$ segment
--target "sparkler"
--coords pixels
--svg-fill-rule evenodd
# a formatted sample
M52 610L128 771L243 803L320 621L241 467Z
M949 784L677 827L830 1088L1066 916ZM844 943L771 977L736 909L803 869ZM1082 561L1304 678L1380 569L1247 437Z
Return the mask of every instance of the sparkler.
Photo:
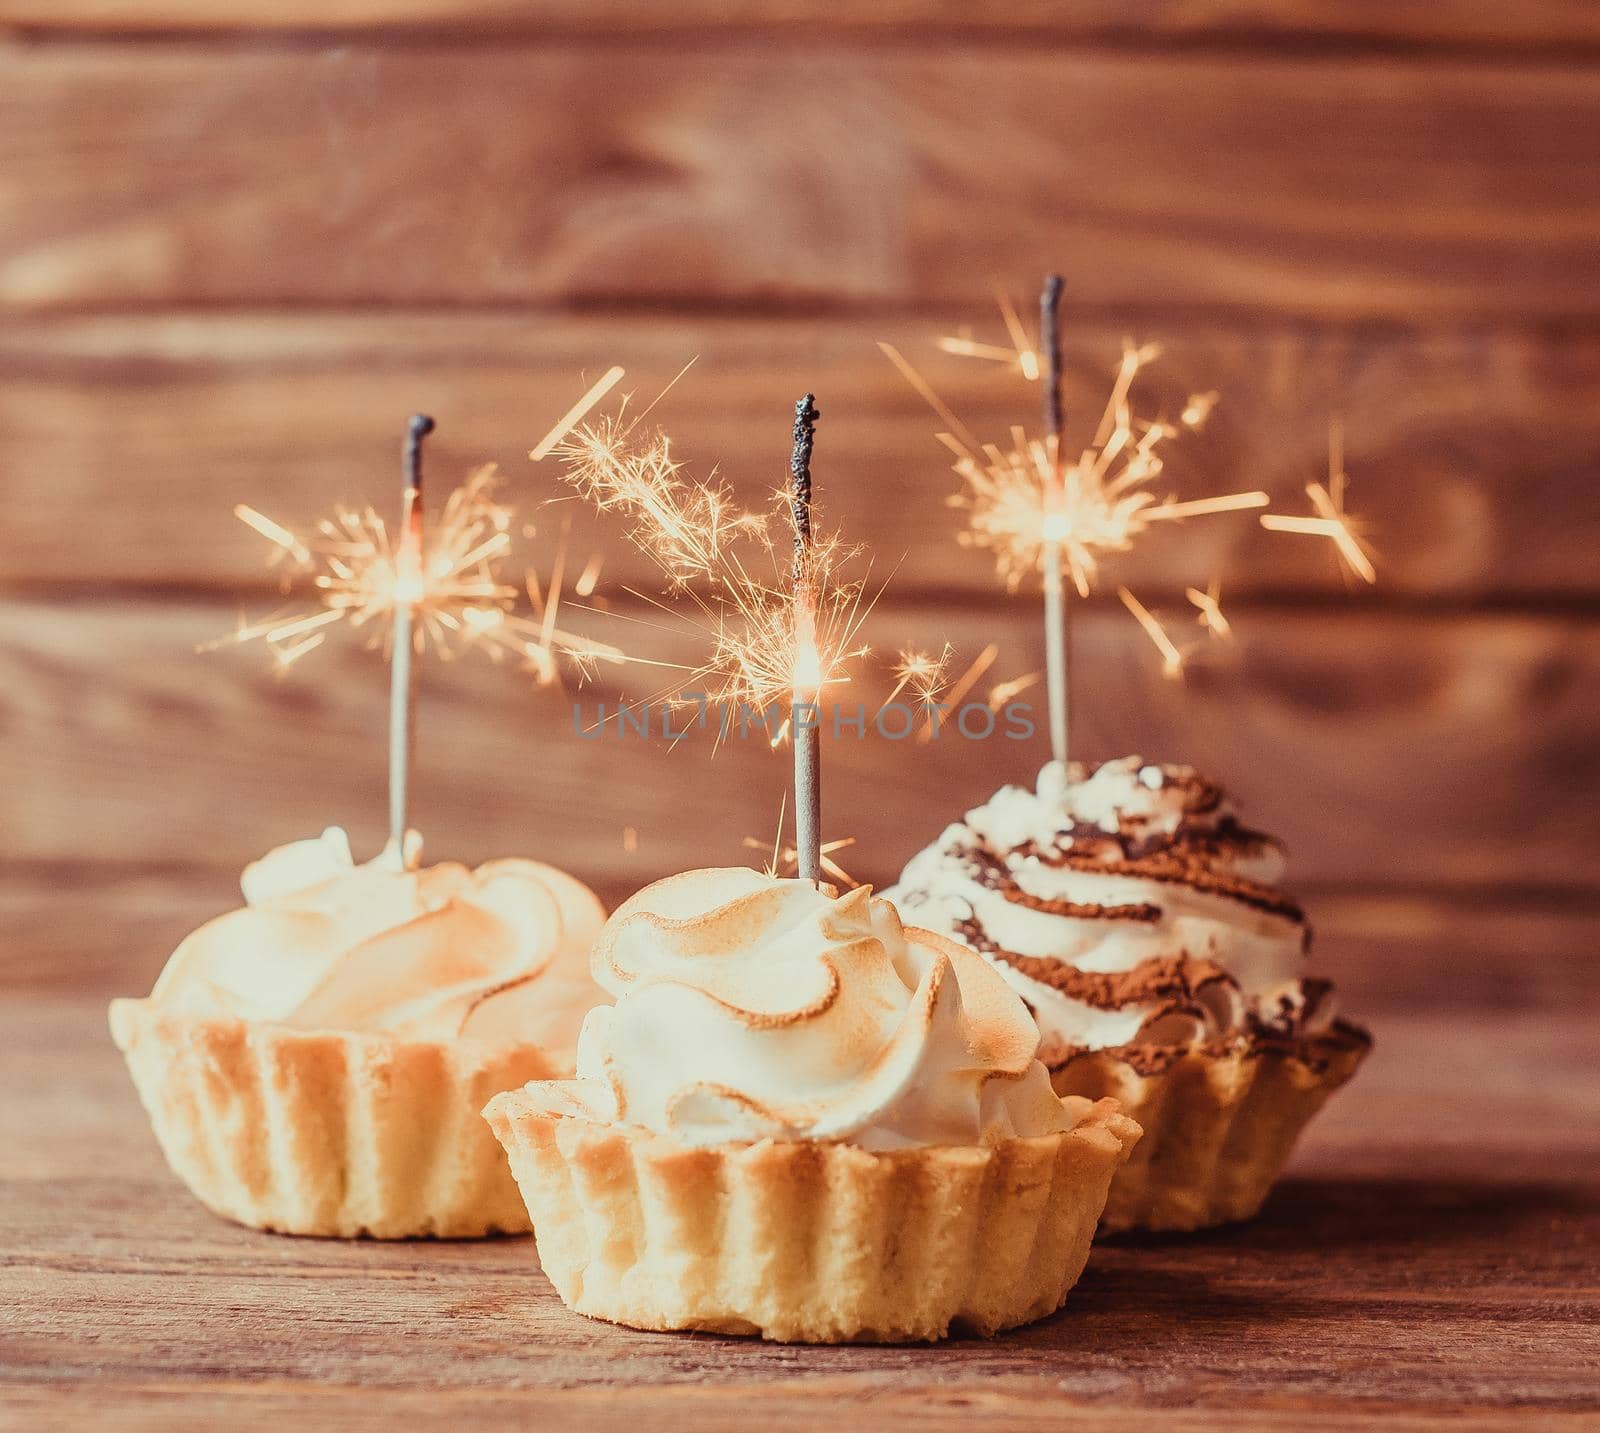
M392 618L388 769L389 795L389 847L403 861L408 824L409 776L414 754L415 689L412 677L413 635L416 608L423 596L423 524L421 450L423 439L435 429L434 419L421 413L410 418L403 454L403 490L400 538L396 556L391 610Z
M625 396L619 411L596 418L564 420L530 456L554 456L563 466L562 476L600 511L616 513L630 523L628 537L660 570L671 602L635 593L673 617L691 607L708 639L709 655L654 699L699 701L740 710L740 718L781 705L789 713L771 742L777 747L787 735L794 747L797 867L802 878L817 881L825 868L820 831L820 757L816 702L824 688L848 681L850 664L869 650L858 635L872 603L863 601L864 583L839 575L855 552L813 528L810 462L817 412L812 394L796 403L789 486L779 497L793 546L781 561L769 521L742 508L726 485L692 476L675 456L666 434L641 431L652 404L634 417ZM771 579L755 575L757 552L775 570Z
M811 461L816 423L820 415L809 392L796 404L790 472L794 538L792 581L795 632L793 686L795 713L792 729L793 745L797 871L800 879L817 884L821 877L821 797L819 721L801 721L801 705L810 703L810 715L816 716L815 700L822 678L816 642L816 594L812 584Z
M1047 687L1047 700L1053 760L1065 765L1068 754L1068 659L1061 544L1067 533L1060 449L1062 424L1061 363L1058 317L1062 281L1059 275L1048 276L1041 299L1041 340L1047 363L1044 388L1047 476L1044 493L1045 513L1042 521Z
M342 509L319 522L309 540L247 505L235 508L236 517L271 543L268 568L284 567L286 585L296 577L307 578L318 600L310 612L292 610L240 627L230 636L204 644L203 650L262 641L282 670L321 645L328 630L342 622L373 633L371 645L436 652L444 658L472 649L496 661L521 658L541 686L559 680L558 657L566 658L582 679L601 661L621 662L621 651L565 630L559 624L561 551L547 597L531 572L526 583L534 620L515 612L520 589L500 574L511 550L511 511L494 498L499 477L493 465L484 465L453 491L418 539L420 550L407 551L409 524L402 523L398 541L391 541L388 525L373 509ZM407 608L411 636L401 641L390 618ZM578 585L591 584L599 569L593 562Z
M341 623L371 630L370 646L383 646L391 658L387 762L390 847L405 861L409 806L409 781L414 752L415 658L431 649L446 657L472 649L499 661L512 654L524 660L540 685L559 681L558 653L585 677L599 661L622 661L620 650L565 631L558 624L565 546L557 558L547 598L530 572L527 582L534 620L514 611L520 589L500 576L511 547L511 512L493 498L497 477L493 464L479 468L447 498L435 521L424 524L421 449L435 422L420 413L409 421L402 456L402 509L396 535L374 509L342 509L320 522L309 539L249 506L239 505L236 516L271 545L268 568L283 568L286 588L297 577L308 580L318 600L311 611L287 611L260 622L242 624L232 636L204 644L204 649L262 641L282 670L321 645L329 629Z
M1064 761L1070 749L1068 577L1077 596L1088 597L1097 585L1105 558L1126 552L1156 524L1267 506L1268 494L1257 490L1182 500L1153 490L1163 470L1163 445L1204 425L1218 399L1215 391L1191 395L1176 421L1137 418L1131 394L1137 375L1161 355L1158 346L1125 344L1109 395L1089 443L1069 460L1063 436L1058 318L1060 279L1051 275L1041 296L1041 335L1038 351L1032 348L1008 304L1001 307L1013 346L982 345L967 337L939 341L945 352L1007 362L1026 378L1044 381L1044 434L1037 438L1014 426L1006 443L981 442L892 344L878 346L941 420L937 440L950 451L963 488L949 501L967 515L958 541L991 553L1006 590L1015 592L1034 572L1041 575L1045 603L1047 680L1053 757ZM1163 648L1168 671L1174 665ZM1155 640L1150 624L1140 623Z

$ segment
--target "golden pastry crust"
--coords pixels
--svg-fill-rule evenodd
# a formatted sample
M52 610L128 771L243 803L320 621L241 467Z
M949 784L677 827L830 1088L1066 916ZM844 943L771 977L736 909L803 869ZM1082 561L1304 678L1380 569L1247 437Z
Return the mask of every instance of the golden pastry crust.
M1351 1079L1370 1047L1370 1039L1353 1030L1348 1038L1312 1038L1292 1044L1242 1041L1224 1052L1197 1048L1143 1070L1115 1051L1082 1051L1051 1073L1053 1086L1061 1095L1114 1100L1144 1129L1144 1138L1113 1181L1100 1228L1107 1233L1137 1230L1185 1232L1251 1218L1257 1213L1287 1161L1297 1137L1333 1091Z
M252 1227L300 1235L458 1238L529 1231L528 1217L500 1148L477 1114L486 1100L500 1091L564 1074L535 1046L490 1047L473 1041L423 1042L374 1033L302 1031L267 1022L196 1017L165 1012L150 1000L118 999L110 1006L110 1025L170 1167L212 1212Z
M1110 1101L1075 1103L1083 1118L1071 1131L983 1146L928 1146L874 1153L846 1143L764 1141L695 1148L639 1128L606 1126L539 1108L523 1091L511 1091L491 1101L484 1115L503 1144L534 1223L543 1270L569 1307L592 1317L641 1328L713 1331L795 1342L932 1341L958 1326L985 1335L1042 1318L1060 1307L1082 1270L1113 1174L1139 1139L1139 1128Z

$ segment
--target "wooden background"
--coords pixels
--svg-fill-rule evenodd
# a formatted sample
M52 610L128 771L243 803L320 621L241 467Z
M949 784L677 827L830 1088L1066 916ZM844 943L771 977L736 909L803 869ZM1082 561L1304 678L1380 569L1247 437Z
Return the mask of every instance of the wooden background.
M382 659L343 638L280 679L260 652L196 655L195 645L276 600L235 502L304 522L340 500L390 501L400 424L417 407L439 418L435 478L496 458L530 511L553 494L524 452L595 372L618 361L647 396L694 354L700 363L660 410L684 454L754 493L782 476L792 398L815 386L825 414L818 469L826 512L897 571L870 627L881 647L950 638L965 659L997 639L996 678L1040 665L1035 601L999 594L984 560L951 544L947 474L926 412L873 346L896 341L980 430L1032 415L1037 393L999 370L938 355L931 340L963 322L993 331L996 282L1027 304L1047 266L1067 274L1071 407L1095 404L1123 332L1169 345L1145 392L1168 405L1195 386L1224 392L1211 426L1174 459L1179 491L1259 484L1290 512L1322 465L1330 412L1345 415L1353 508L1371 521L1382 583L1351 591L1323 543L1260 533L1249 517L1190 525L1116 570L1176 625L1185 584L1220 570L1240 641L1174 685L1112 596L1076 609L1077 750L1193 760L1238 790L1250 818L1285 835L1329 965L1359 1007L1413 999L1520 1007L1594 998L1600 607L1600 17L1586 4L1023 3L977 7L908 0L847 11L776 1L514 5L456 0L203 4L196 0L0 0L0 911L0 976L20 987L140 991L185 929L232 902L239 867L271 844L344 822L369 851L382 832ZM787 764L761 748L578 741L564 697L467 660L423 671L418 817L434 857L530 852L567 865L611 897L681 866L748 860L740 838L772 832ZM829 743L827 828L859 838L849 868L881 883L952 815L1043 760L1043 742ZM534 512L545 563L567 507ZM642 575L614 541L609 582Z
M1584 0L1117 0L815 4L797 0L0 0L0 1050L0 1420L31 1426L519 1425L604 1427L1055 1426L1074 1407L1115 1428L1265 1428L1595 1426L1600 835L1600 9ZM940 1350L792 1349L611 1331L564 1312L521 1241L380 1247L274 1239L206 1217L164 1171L103 1026L106 995L144 992L182 934L237 901L238 870L269 846L343 822L369 852L383 834L384 664L340 637L282 678L261 653L193 650L277 599L236 502L304 524L342 500L391 504L405 415L435 414L434 490L483 459L501 462L546 567L569 516L525 451L595 374L619 361L647 397L695 354L700 361L660 411L684 455L754 495L783 476L792 400L814 386L824 411L817 468L825 510L895 573L868 633L879 646L998 643L995 680L1041 664L1036 600L999 594L985 562L951 543L947 473L927 413L873 346L898 343L982 432L1033 415L1037 394L998 370L940 356L932 340L964 323L993 332L996 282L1027 306L1046 268L1068 276L1069 409L1085 422L1125 333L1168 346L1145 393L1169 409L1193 388L1224 393L1208 429L1173 452L1179 493L1261 486L1288 512L1323 466L1330 413L1344 414L1353 509L1370 521L1381 585L1352 590L1322 543L1263 534L1249 517L1190 525L1114 571L1179 629L1185 585L1220 570L1238 639L1173 684L1113 596L1075 607L1075 736L1079 753L1191 760L1233 787L1252 820L1283 835L1319 934L1314 954L1379 1040L1361 1079L1329 1106L1258 1223L1196 1239L1100 1245L1065 1314L1009 1339ZM758 746L579 741L566 700L504 667L424 666L417 815L434 858L531 853L570 867L611 899L674 869L752 859L740 838L772 833L788 762ZM955 814L1044 760L1044 742L827 743L827 830L858 837L848 868L881 883ZM607 541L610 595L646 574L609 533L574 517L574 552ZM635 629L636 646L689 655L686 638Z

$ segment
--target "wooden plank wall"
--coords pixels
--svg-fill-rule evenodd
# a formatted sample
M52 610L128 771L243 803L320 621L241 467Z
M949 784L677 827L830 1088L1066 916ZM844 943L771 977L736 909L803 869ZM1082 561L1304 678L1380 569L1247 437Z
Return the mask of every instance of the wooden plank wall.
M998 369L941 357L931 340L964 324L991 329L996 284L1024 299L1049 265L1068 274L1070 404L1090 406L1125 332L1167 344L1146 395L1169 408L1196 387L1223 391L1213 423L1174 456L1175 486L1261 485L1288 509L1322 464L1330 412L1344 414L1353 506L1370 522L1383 582L1353 592L1321 546L1230 521L1188 527L1117 571L1176 623L1186 582L1221 569L1240 642L1173 686L1114 600L1085 603L1075 629L1078 749L1193 759L1238 788L1253 819L1286 835L1331 968L1363 999L1523 1005L1600 996L1590 959L1600 898L1595 717L1600 695L1600 21L1582 2L1316 5L1283 0L817 6L789 0L508 4L501 0L239 0L0 0L0 841L1 978L19 985L141 989L178 935L227 903L239 865L268 845L341 820L369 845L380 833L383 666L347 642L278 678L250 654L196 655L194 646L275 600L235 502L306 520L338 500L387 500L398 424L415 407L440 418L436 473L495 458L529 508L552 494L522 454L595 371L616 360L649 394L694 354L700 362L661 410L682 451L755 492L784 471L787 405L808 385L822 394L827 511L895 574L870 626L880 647L952 640L966 657L997 641L996 679L1038 667L1034 603L998 594L985 562L950 543L949 487L927 415L873 346L896 341L982 431L1030 414L1036 395ZM437 856L530 851L567 864L611 896L682 865L746 859L740 838L772 832L785 762L759 747L582 742L564 700L507 670L465 663L424 673L420 817ZM882 882L954 812L1042 761L1043 742L858 743L829 743L829 829L859 837L853 871ZM570 506L536 511L535 555L547 563ZM602 592L647 578L615 545ZM685 652L683 637L644 632L634 644ZM606 537L577 516L579 548Z

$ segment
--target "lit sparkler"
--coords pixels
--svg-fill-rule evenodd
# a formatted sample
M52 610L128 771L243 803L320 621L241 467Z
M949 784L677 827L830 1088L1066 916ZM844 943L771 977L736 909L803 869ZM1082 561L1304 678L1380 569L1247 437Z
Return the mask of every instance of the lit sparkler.
M320 646L328 630L341 623L371 632L371 644L389 650L435 651L444 658L473 649L496 661L521 658L541 686L559 681L558 658L566 658L581 678L589 675L599 661L622 661L621 651L563 629L559 624L561 551L547 597L532 573L527 580L534 618L516 612L520 589L501 572L511 553L511 510L496 499L499 476L493 464L479 467L449 496L436 518L415 534L407 518L396 540L375 509L339 509L307 538L248 506L235 508L236 517L272 544L267 565L284 569L287 584L300 577L313 591L316 603L308 610L292 610L241 626L230 636L205 644L206 649L261 641L282 669Z
M809 462L816 410L810 394L796 405L791 484L782 502L793 551L781 562L769 521L742 508L725 483L693 477L677 459L665 434L641 432L645 412L629 416L625 397L620 411L553 431L530 456L553 455L563 465L563 477L600 511L615 513L630 522L629 537L659 568L673 602L644 598L674 616L691 607L708 640L709 655L699 666L681 667L682 677L655 699L685 701L690 697L752 715L780 705L789 715L772 740L775 747L787 736L795 749L797 847L802 878L819 880L820 865L817 697L824 689L849 680L849 665L869 650L858 638L871 603L863 604L863 582L841 578L840 569L856 552L812 531ZM755 575L760 568L772 568L771 577Z
M964 487L950 502L968 515L959 542L991 552L1006 590L1015 591L1033 573L1041 574L1045 594L1047 674L1053 756L1064 762L1069 746L1065 577L1080 597L1088 597L1098 582L1105 557L1126 552L1156 524L1266 506L1267 493L1250 491L1184 500L1159 494L1154 487L1163 470L1163 446L1206 422L1218 398L1214 391L1191 396L1176 422L1136 417L1131 392L1139 372L1159 357L1159 347L1127 343L1091 441L1070 459L1062 434L1061 378L1056 316L1061 281L1052 275L1041 299L1041 352L1031 349L1012 312L1007 324L1013 347L982 353L970 338L940 343L944 351L994 359L1004 352L1022 375L1045 380L1043 437L1032 437L1019 425L1004 443L981 442L891 344L879 347L946 425L936 436L952 454Z
M658 699L702 694L711 705L754 712L791 704L797 684L814 692L849 680L849 665L868 651L859 636L867 607L861 582L840 576L857 551L815 531L798 549L809 601L802 609L794 599L796 573L786 551L781 560L770 520L741 506L726 483L694 477L673 454L670 439L663 433L642 431L642 414L630 418L624 410L578 424L546 441L546 451L563 464L562 476L600 511L614 513L629 523L628 537L660 570L672 602L635 593L676 618L692 608L690 620L707 638L708 655L701 664L677 669L683 674ZM785 493L780 526L797 535L797 509Z
M1358 537L1354 521L1344 509L1348 480L1343 461L1342 431L1336 423L1330 433L1328 479L1326 485L1311 481L1305 489L1315 515L1303 517L1267 513L1260 516L1261 526L1274 531L1320 536L1331 540L1338 555L1351 572L1369 584L1376 583L1377 575L1370 555Z

